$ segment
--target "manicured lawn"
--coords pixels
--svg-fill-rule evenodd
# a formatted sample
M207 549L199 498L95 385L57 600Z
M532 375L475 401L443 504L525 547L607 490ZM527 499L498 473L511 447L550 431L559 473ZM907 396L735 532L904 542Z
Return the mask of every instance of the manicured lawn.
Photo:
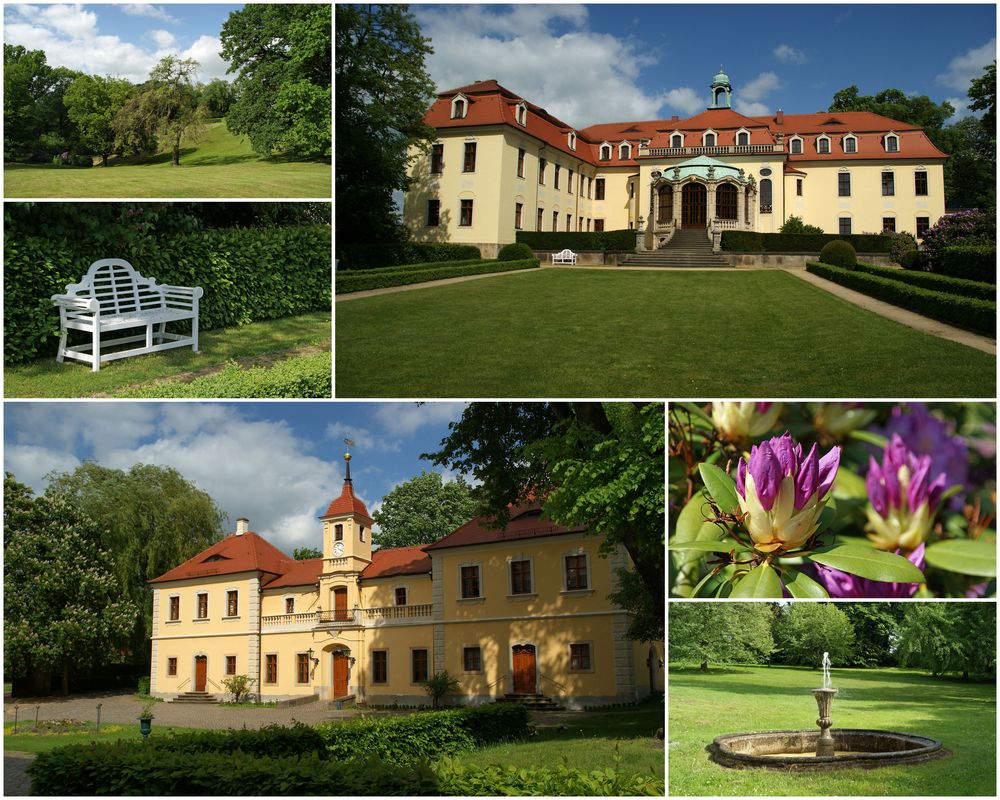
M818 709L809 690L821 684L819 671L796 668L736 666L700 674L695 668L680 670L672 665L669 675L669 794L717 796L860 795L971 795L994 796L996 792L996 686L935 679L921 672L897 669L833 669L833 684L839 691L832 708L833 727L897 730L940 739L954 755L923 764L881 768L794 773L762 769L726 769L711 762L705 748L719 734L780 729L813 730Z
M560 721L539 726L537 735L523 742L484 747L460 755L461 762L467 766L507 765L519 767L554 767L565 763L570 767L587 771L614 766L635 773L653 771L662 779L664 772L664 758L663 741L653 739L654 731L663 726L664 714L661 697L633 708L560 715Z
M331 164L324 162L287 161L279 158L265 159L253 153L248 140L228 133L224 122L209 123L201 139L183 147L179 167L171 167L169 153L147 158L127 159L110 167L68 168L50 165L5 164L4 169L5 197L29 197L239 197L328 198L331 193Z
M13 734L13 722L4 723L4 750L31 753L47 752L57 747L73 744L88 744L92 742L111 742L124 739L129 740L141 739L138 722L128 725L103 723L101 732L37 735L17 733ZM187 732L195 729L181 727L157 726L154 719L152 737L165 735L171 732ZM23 721L18 724L19 730L24 728L26 723ZM112 728L112 732L106 732L104 728Z
M530 397L573 396L646 397L740 396L833 397L993 397L995 393L995 357L909 328L858 308L781 271L672 272L557 269L536 271L373 297L337 300L336 396Z
M316 312L299 316L204 332L200 336L200 352L196 354L189 348L181 348L108 362L95 375L84 362L68 361L59 365L54 357L24 365L5 368L4 389L6 397L74 397L107 396L164 378L221 368L229 360L260 358L265 363L280 361L307 351L330 350L330 313Z

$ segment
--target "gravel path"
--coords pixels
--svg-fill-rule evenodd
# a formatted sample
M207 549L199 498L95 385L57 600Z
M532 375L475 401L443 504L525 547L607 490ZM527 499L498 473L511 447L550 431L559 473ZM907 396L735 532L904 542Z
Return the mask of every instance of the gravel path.
M35 759L32 754L10 753L4 753L4 779L3 792L4 796L27 796L30 788L30 780L26 773L27 766Z

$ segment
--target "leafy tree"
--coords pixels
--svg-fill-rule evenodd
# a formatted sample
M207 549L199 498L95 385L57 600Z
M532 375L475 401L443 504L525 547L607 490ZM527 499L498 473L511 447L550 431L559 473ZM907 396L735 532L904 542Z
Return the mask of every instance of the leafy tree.
M455 693L460 690L460 683L457 678L453 676L445 670L442 670L427 679L424 685L425 690L432 700L432 707L436 709L440 706L442 700L447 696Z
M928 670L934 675L957 673L966 678L973 676L995 677L996 664L996 604L964 603L914 603L906 605L899 631L900 637L898 649L900 663L905 666L914 666Z
M644 586L646 607L637 607L635 617L659 621L656 631L631 629L630 636L647 641L661 639L664 604L664 421L662 404L594 403L470 403L459 421L450 424L450 432L438 452L422 456L464 474L472 474L483 483L473 491L481 510L502 528L510 519L510 506L541 498L545 515L562 525L586 525L591 534L605 536L600 551L605 556L623 547ZM619 605L634 600L630 593L611 595Z
M669 612L669 658L671 662L697 661L702 672L707 672L709 663L765 663L775 648L771 629L775 611L772 604L731 602L727 603L672 603Z
M62 496L81 513L96 521L101 529L101 544L113 559L112 568L123 594L139 611L130 622L130 635L126 641L137 659L148 660L152 620L152 595L147 582L195 555L221 538L224 516L210 496L198 489L173 468L138 464L127 472L108 468L89 462L76 468L73 472L50 475L46 497Z
M408 169L414 149L426 149L435 138L435 131L423 122L424 114L434 98L434 88L423 61L433 51L405 5L336 5L336 132L337 136L336 207L338 239L345 242L388 241L405 237L405 229L400 225L392 193L409 187Z
M235 98L235 92L231 82L221 79L215 79L201 89L201 101L211 117L224 117L228 112L231 105Z
M174 56L165 56L151 71L149 79L138 92L115 116L114 127L119 145L141 150L153 139L161 146L171 148L173 166L180 165L180 145L183 137L195 138L203 117L198 104L199 96L192 80L200 65L193 59L180 59Z
M896 662L894 652L898 636L898 630L903 611L904 604L896 603L848 603L839 605L850 621L854 632L855 641L854 654L850 664L855 666L866 667L890 666Z
M302 158L330 156L331 146L330 116L331 106L331 65L330 4L250 4L230 14L221 31L222 54L230 63L229 72L239 72L234 84L235 98L228 111L227 126L233 133L247 135L254 150L262 154L282 153Z
M781 660L786 663L820 667L824 651L828 653L833 664L845 665L854 657L855 635L851 622L846 613L833 604L825 603L793 603L782 609L774 630L776 644L781 653Z
M17 482L12 474L6 473L4 487L4 672L16 678L30 677L33 691L47 691L49 674L60 673L63 694L68 693L70 671L106 661L111 653L119 652L134 623L139 607L122 594L114 573L114 557L102 546L103 533L98 524L61 496L33 496L29 488Z
M984 68L984 74L977 78L973 79L967 94L971 101L968 107L972 110L985 112L980 120L982 128L991 136L995 147L996 125L996 60L993 63Z
M800 217L792 215L784 222L780 229L781 233L818 234L824 233L822 228L804 223Z
M80 144L89 151L101 155L103 165L107 166L108 156L115 150L116 136L113 121L134 93L134 86L126 80L100 76L82 75L74 79L65 92L64 101L69 117L77 126Z
M936 145L939 140L939 135L946 122L954 113L954 108L948 101L938 104L925 95L908 95L899 89L893 88L885 89L873 95L860 95L858 87L853 85L835 93L833 101L827 110L831 112L866 111L919 126L924 130Z
M28 51L24 46L4 44L4 160L48 160L48 153L70 145L76 133L67 116L63 101L63 94L66 88L79 73L63 67L52 68L46 62L45 52L38 50Z
M301 548L295 548L293 551L293 559L298 560L304 560L324 557L322 551L316 548L306 547Z
M231 703L238 704L247 701L256 679L244 674L228 676L222 680L222 684L225 690L232 695Z
M445 483L440 473L423 471L419 475L393 488L383 499L382 507L372 515L381 530L373 535L374 541L382 548L400 547L434 542L474 517L476 505L472 498L470 488L461 476L453 481Z

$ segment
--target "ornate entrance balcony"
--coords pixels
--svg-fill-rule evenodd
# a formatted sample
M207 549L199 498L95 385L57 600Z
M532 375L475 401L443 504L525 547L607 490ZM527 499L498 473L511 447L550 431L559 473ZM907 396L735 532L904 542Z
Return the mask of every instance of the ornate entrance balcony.
M365 627L378 627L390 625L401 625L425 623L431 621L432 611L432 603L411 605L367 608L356 608L349 610L330 610L291 614L268 615L261 618L262 628L270 631L283 630L339 629Z
M639 157L688 157L700 155L742 155L775 154L783 153L784 149L782 144L768 144L765 145L696 146L690 147L640 147L638 151Z

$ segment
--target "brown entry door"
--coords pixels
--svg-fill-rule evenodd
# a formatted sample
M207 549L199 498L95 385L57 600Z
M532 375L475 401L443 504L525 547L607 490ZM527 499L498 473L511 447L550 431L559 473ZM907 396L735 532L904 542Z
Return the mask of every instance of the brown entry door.
M346 653L340 652L333 652L333 690L334 698L342 697L348 695L348 657Z
M334 602L335 620L340 621L345 621L348 619L347 606L347 588L336 588L334 591Z
M207 657L203 656L198 656L195 660L195 691L202 692L206 690L207 682Z
M703 184L695 183L689 183L684 186L682 192L682 227L686 228L705 227L706 223L707 203L707 189Z
M531 645L518 645L513 647L513 688L515 694L534 694L536 690L536 668L535 647Z

